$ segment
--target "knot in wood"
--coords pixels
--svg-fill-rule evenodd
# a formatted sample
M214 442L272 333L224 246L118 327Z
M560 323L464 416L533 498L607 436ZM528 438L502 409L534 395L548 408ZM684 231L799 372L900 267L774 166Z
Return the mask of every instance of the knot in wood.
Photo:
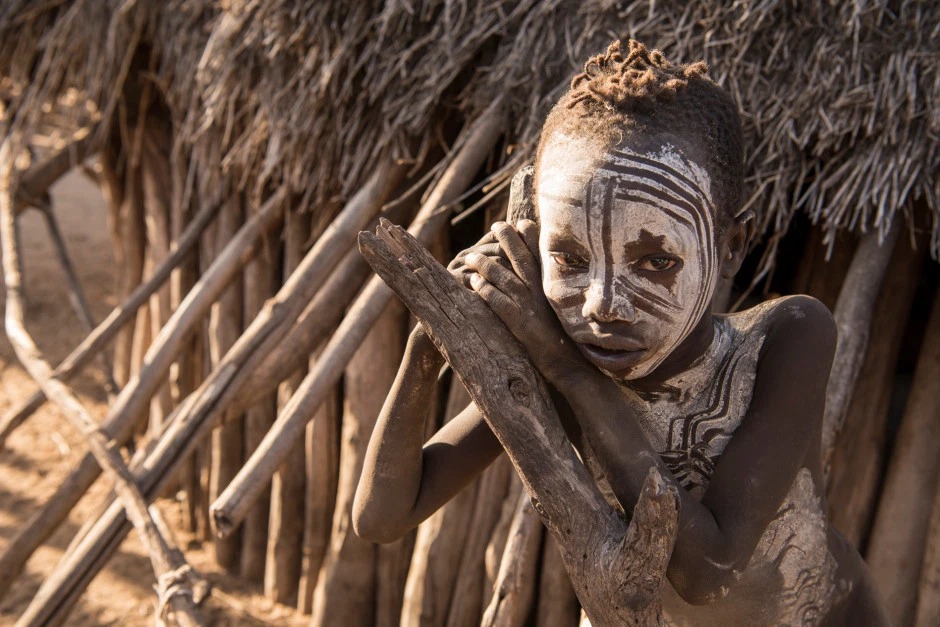
M509 381L509 390L514 400L522 404L527 404L529 399L530 393L529 386L522 378L512 377Z

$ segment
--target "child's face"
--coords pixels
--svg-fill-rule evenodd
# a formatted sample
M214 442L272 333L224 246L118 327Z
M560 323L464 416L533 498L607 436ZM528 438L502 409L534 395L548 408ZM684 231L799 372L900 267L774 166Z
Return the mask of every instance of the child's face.
M708 310L718 275L717 247L709 178L704 170L689 161L669 144L649 154L638 154L623 146L611 148L594 140L558 134L549 138L541 156L537 195L541 227L539 244L543 273L543 291L565 329L589 361L616 379L638 379L652 372L687 337Z

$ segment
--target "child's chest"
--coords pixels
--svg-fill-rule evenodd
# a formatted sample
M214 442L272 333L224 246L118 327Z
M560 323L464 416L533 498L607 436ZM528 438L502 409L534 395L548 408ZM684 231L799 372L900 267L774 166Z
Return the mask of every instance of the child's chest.
M711 478L718 460L749 408L757 372L757 365L764 334L742 329L725 319L716 321L715 338L707 354L687 371L669 381L663 393L642 397L630 396L627 401L650 442L679 482L695 496L701 498Z

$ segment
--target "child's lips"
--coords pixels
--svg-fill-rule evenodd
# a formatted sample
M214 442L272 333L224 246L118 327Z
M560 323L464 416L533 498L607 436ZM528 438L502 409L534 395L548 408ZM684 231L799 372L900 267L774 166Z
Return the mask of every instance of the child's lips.
M592 343L578 343L577 345L584 356L592 363L599 368L606 371L616 373L632 367L641 362L647 350L632 343L621 343L621 347L609 348Z

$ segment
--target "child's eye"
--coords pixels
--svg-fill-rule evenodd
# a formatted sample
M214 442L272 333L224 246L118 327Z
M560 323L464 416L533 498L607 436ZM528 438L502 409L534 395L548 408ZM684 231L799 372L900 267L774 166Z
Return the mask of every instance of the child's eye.
M572 269L581 268L586 268L588 265L587 261L580 257L569 253L562 253L552 253L551 256L555 263L563 267Z
M663 272L673 269L679 263L678 259L672 256L660 255L646 257L639 261L638 265L639 269L652 272Z

